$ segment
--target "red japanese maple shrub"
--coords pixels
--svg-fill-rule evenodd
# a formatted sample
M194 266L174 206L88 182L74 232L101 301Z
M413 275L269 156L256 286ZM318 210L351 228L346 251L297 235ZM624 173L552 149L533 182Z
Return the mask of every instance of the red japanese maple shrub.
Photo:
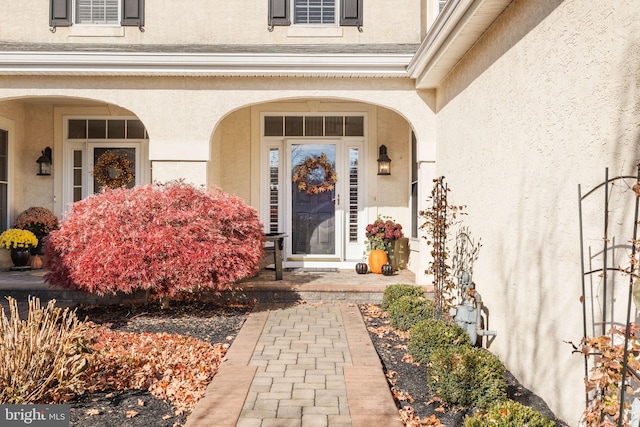
M118 291L129 293L139 289L147 289L159 296L173 296L180 291L194 291L206 289L221 290L231 283L256 273L263 254L264 233L255 209L245 204L241 199L218 190L205 191L180 182L168 184L109 189L73 204L69 214L60 224L59 229L51 232L46 248L48 272L44 279L53 285L95 293L101 295Z

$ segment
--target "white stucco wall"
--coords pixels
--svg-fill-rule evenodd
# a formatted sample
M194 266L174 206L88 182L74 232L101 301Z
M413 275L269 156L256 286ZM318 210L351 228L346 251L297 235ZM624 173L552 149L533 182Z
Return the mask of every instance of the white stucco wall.
M473 278L491 314L489 327L499 332L490 348L524 384L544 398L555 414L576 426L584 406L583 361L565 341L579 341L582 335L581 280L578 217L578 183L588 189L604 180L604 169L609 166L611 175L633 174L640 155L638 144L639 103L640 3L632 0L584 2L580 0L544 1L515 1L445 80L438 94L437 135L437 172L448 180L453 204L467 204L469 215L463 219L474 237L483 239ZM591 228L586 236L596 241L602 237L602 229Z
M49 2L40 0L21 0L19 8L13 8L10 13L0 14L0 40L14 42L60 43L167 44L320 44L347 43L351 44L366 43L419 43L422 25L421 0L399 0L392 2L378 2L373 6L365 2L363 14L364 23L362 33L355 27L328 27L310 31L302 26L275 27L273 31L268 31L268 1L236 0L229 2L202 0L192 0L188 2L152 0L145 3L145 31L141 32L137 27L76 25L69 27L58 27L54 33L49 30Z

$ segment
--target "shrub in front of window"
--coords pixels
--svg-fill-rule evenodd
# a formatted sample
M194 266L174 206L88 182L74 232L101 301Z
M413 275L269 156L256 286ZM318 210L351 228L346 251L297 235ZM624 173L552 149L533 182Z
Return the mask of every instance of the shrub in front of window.
M404 331L408 330L414 325L419 322L433 317L433 302L423 297L407 296L402 296L390 305L388 311L392 326L397 329Z
M159 297L171 297L180 292L193 292L206 289L221 290L231 283L255 274L263 257L264 230L255 209L247 205L238 197L226 194L219 190L207 191L179 182L169 184L141 186L131 188L107 189L74 204L59 228L51 233L46 248L49 272L44 279L53 285L81 290L100 295L120 291L128 293L141 289L150 290Z
M432 318L420 322L411 327L408 342L408 351L415 361L422 364L428 364L430 354L434 349L451 345L460 345L471 346L469 334L457 324L438 319Z
M398 299L403 296L423 297L424 293L423 289L419 286L406 284L394 284L386 287L383 294L383 298L381 304L381 308L384 310L388 310L389 306Z
M481 348L465 346L444 346L433 350L430 355L427 381L430 390L448 404L472 408L486 408L496 402L502 402L506 400L506 371L504 365L496 356Z
M499 402L492 405L485 411L480 411L471 417L466 417L464 421L464 427L507 427L516 426L539 427L553 427L556 425L554 421L550 420L535 409L507 399L505 402Z

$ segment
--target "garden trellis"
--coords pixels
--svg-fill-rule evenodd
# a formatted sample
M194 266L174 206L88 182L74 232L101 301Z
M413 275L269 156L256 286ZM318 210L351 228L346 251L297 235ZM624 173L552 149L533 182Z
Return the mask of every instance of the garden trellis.
M640 175L640 164L635 175L626 175L610 178L608 169L605 170L605 180L583 194L581 185L578 186L582 292L581 301L583 308L583 329L585 342L589 334L596 335L596 328L602 336L609 334L612 326L624 328L623 354L621 362L621 378L619 386L619 402L623 402L632 396L625 396L629 372L628 362L634 282L637 277L635 270L636 266L637 239ZM592 352L584 355L585 378L589 378L589 369L590 359L597 355ZM622 426L625 405L621 403L617 417L617 425ZM587 392L585 397L587 408L594 396ZM622 283L629 282L626 287L616 284L622 276ZM593 230L599 230L600 236L593 237ZM611 333L612 346L614 337Z

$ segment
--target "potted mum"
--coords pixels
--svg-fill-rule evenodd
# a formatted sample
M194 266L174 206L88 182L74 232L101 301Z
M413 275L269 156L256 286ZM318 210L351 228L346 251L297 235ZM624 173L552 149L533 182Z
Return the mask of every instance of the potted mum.
M17 216L12 225L13 228L21 229L30 231L35 235L38 240L38 245L31 249L31 255L43 255L43 249L42 247L45 242L46 238L50 232L58 228L58 218L49 209L42 207L30 207Z
M22 268L28 265L30 260L30 250L38 245L38 240L35 235L35 234L28 230L19 229L15 228L11 228L0 234L0 246L10 251L11 258L15 267Z
M368 241L369 259L369 266L374 273L382 273L382 265L389 263L394 264L394 270L398 269L394 254L395 241L403 237L402 226L389 217L379 217L374 222L366 226L366 237Z

